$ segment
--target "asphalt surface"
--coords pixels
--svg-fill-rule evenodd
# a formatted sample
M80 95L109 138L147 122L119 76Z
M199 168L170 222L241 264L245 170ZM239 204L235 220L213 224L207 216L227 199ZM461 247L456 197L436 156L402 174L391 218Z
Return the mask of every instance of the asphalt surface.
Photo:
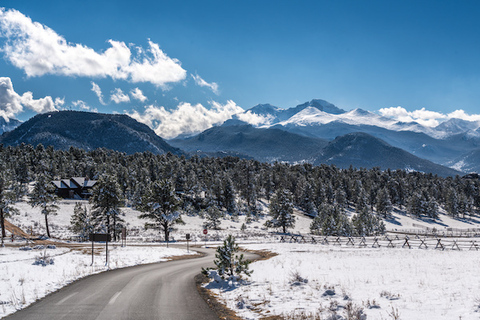
M179 319L196 320L219 319L197 292L194 280L194 276L200 273L202 267L213 266L214 255L215 249L194 249L206 254L205 257L172 261L113 270L88 277L73 283L29 306L5 318L9 320L20 319L24 320L28 319L49 320L65 319L72 320L79 319L83 320L122 319L163 319L174 320Z

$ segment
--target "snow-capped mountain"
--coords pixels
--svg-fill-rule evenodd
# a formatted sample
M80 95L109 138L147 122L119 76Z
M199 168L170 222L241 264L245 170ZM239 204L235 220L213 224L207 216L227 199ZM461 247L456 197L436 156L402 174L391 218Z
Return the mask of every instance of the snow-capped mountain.
M480 137L480 121L471 121L454 118L452 118L438 125L435 129L436 131L444 134L444 136L448 136L460 134L465 133L471 136L476 137Z
M257 151L261 150L262 160L267 159L269 151L273 155L286 154L278 150L282 145L282 138L276 143L260 145L257 141L261 135L268 132L270 141L273 141L273 132L286 131L296 135L300 141L299 145L306 145L301 137L320 139L324 141L332 141L338 137L360 132L365 133L383 141L393 147L401 149L417 157L442 165L451 166L460 170L459 162L463 164L463 169L476 168L475 157L466 156L471 152L480 148L480 121L467 121L459 119L450 119L435 127L426 126L416 122L403 122L365 110L357 109L346 111L324 100L316 99L285 110L270 104L261 104L235 116L221 126L222 134L216 136L230 137L236 134L234 128L226 128L231 125L238 126L248 124L241 119L253 118L257 120L250 129L249 150L245 149L245 139L243 147L237 146L233 143L234 139L228 142L228 146L223 143L215 145L214 136L210 134L208 144L215 147L216 152L224 147L233 152L240 152L256 158L260 155ZM185 147L190 150L200 150L207 147L203 141L193 139L183 142L178 139L173 143L180 148ZM272 157L281 161L299 161L299 156L291 157ZM302 159L308 161L314 156L305 151L300 154ZM255 129L276 129L280 131L256 131ZM299 148L291 148L291 153L298 153ZM465 162L453 161L462 157L465 158ZM386 153L379 157L390 157ZM349 162L346 158L341 161Z
M255 125L262 127L282 126L286 128L312 126L322 126L334 122L338 124L344 124L356 126L373 126L393 131L407 131L426 134L436 139L445 139L458 134L466 134L470 137L480 137L480 121L471 121L453 118L446 121L435 127L426 126L414 121L410 122L403 122L368 111L359 108L349 111L343 110L324 100L316 99L285 110L269 104L260 104L244 112L254 114L265 118L264 122L258 123ZM239 119L242 118L238 115L233 118Z

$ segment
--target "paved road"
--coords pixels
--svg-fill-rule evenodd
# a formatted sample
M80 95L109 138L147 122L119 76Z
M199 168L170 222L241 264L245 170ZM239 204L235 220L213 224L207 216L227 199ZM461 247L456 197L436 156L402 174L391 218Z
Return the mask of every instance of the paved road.
M87 320L92 319L113 319L117 320L126 319L165 319L172 320L181 319L196 320L219 319L197 292L194 281L194 276L200 272L202 267L213 266L214 249L197 249L207 255L201 258L180 260L113 270L85 278L70 285L52 294L32 305L4 319L10 320L19 319L36 319L40 320L75 319Z

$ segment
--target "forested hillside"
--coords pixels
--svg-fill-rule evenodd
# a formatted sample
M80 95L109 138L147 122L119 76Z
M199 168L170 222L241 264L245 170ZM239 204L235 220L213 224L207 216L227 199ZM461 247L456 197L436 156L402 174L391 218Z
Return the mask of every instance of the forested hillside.
M475 214L480 208L480 183L478 176L442 178L434 175L400 170L358 169L353 168L345 169L325 165L315 166L308 164L291 165L280 163L270 164L231 157L219 158L181 157L171 154L157 155L147 152L130 155L104 149L90 151L74 148L65 151L39 145L35 148L30 145L21 145L17 147L0 147L0 165L3 179L14 182L13 186L18 197L25 193L27 183L34 181L40 176L46 175L49 180L79 176L100 179L108 177L108 181L118 185L118 190L126 205L138 207L152 182L168 181L173 186L183 211L192 214L215 210L223 215L245 214L253 219L261 213L258 207L258 199L278 200L277 191L286 191L295 207L315 218L312 225L312 232L335 234L373 233L366 225L377 219L388 216L394 206L418 217L436 218L439 208L443 207L450 216L462 218ZM354 209L357 214L350 220L346 218L346 208Z

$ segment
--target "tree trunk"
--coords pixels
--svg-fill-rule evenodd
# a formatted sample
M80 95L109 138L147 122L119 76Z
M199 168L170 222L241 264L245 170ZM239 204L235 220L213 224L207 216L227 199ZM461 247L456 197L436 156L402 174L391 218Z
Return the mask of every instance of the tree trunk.
M6 237L5 226L5 219L3 209L0 209L0 215L1 233L1 247L4 247L4 238Z
M110 217L107 213L107 224L106 222L107 226L106 226L107 228L107 234L111 234L110 231Z
M116 215L114 215L113 218L113 239L116 243L117 240L116 227Z
M6 237L5 224L5 219L3 209L0 209L0 220L1 230L1 234L2 238Z
M45 218L45 222L46 226L47 236L50 238L51 237L50 234L48 222L48 214L46 213L44 213Z
M169 238L169 226L168 222L165 222L163 225L164 230L165 242L167 242L168 244Z

